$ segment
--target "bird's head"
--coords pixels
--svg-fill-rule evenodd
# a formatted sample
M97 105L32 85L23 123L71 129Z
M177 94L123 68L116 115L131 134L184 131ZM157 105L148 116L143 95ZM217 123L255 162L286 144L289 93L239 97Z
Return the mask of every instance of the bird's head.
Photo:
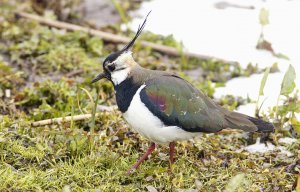
M132 55L132 51L131 53L130 49L134 44L136 40L144 29L147 19L147 18L151 11L150 10L142 24L143 25L139 25L138 29L133 39L121 50L111 54L104 60L103 65L103 72L99 74L96 78L93 79L91 83L94 83L104 78L105 78L111 81L116 85L117 85L127 78L131 70L137 63L133 60Z

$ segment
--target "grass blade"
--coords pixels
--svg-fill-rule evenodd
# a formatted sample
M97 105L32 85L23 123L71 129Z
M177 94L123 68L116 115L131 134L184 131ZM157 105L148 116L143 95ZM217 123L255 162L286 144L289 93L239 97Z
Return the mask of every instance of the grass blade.
M261 105L259 109L258 107L258 105L260 96L263 96L264 95L264 91L263 93L265 85L270 71L270 67L267 67L265 71L261 81L259 92L256 104L255 111L255 116L258 117L259 117L259 110L261 108L262 104Z
M289 67L284 76L281 86L280 94L278 95L276 107L276 117L278 114L278 106L279 100L281 95L288 97L289 94L292 93L296 85L295 86L296 73L294 68L290 63Z
M270 71L270 67L266 68L266 69L264 73L263 77L261 81L259 92L259 96L263 96L264 94L263 90L264 90L265 85Z
M81 89L87 94L89 98L92 103L92 106L96 105L95 104L92 96L89 91L84 88L80 87L80 89Z
M120 3L115 0L110 1L112 2L116 9L123 23L128 23L128 18L127 20L126 14L124 9L121 5Z

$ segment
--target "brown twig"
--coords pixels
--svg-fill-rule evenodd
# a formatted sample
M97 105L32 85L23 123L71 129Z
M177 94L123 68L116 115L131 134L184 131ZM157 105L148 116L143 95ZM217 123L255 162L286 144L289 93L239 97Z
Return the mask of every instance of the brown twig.
M130 38L97 30L76 25L64 22L52 20L46 18L20 11L15 13L15 16L29 19L34 20L40 23L41 24L61 29L65 29L69 31L82 31L101 38L105 41L111 42L114 43L122 43L127 44L131 40ZM175 48L163 45L161 45L146 41L142 41L141 40L140 45L144 47L149 47L156 51L161 52L167 54L171 56L181 56L182 54L188 57L197 58L201 59L202 60L211 60L211 59L227 63L231 63L234 61L228 61L223 59L205 55L197 54L189 52L181 52Z
M66 74L65 76L69 78L80 74L84 72L84 70L82 69L78 69L73 71L72 71Z

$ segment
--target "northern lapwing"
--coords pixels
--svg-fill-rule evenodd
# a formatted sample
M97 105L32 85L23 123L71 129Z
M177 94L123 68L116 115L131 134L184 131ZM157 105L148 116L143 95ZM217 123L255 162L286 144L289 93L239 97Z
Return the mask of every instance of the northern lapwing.
M129 174L134 170L155 150L156 144L169 144L169 156L170 168L174 160L174 154L175 142L181 140L188 140L198 135L202 132L207 133L214 133L226 128L238 129L249 132L270 132L274 130L274 126L271 123L236 112L229 111L216 104L207 96L187 81L176 75L169 72L145 69L135 62L129 49L132 47L144 28L149 14L149 12L142 24L138 29L133 39L120 51L111 54L103 61L103 73L99 74L92 82L93 83L103 78L105 78L112 82L115 90L117 104L125 119L136 132L149 139L152 143L147 151L128 172Z

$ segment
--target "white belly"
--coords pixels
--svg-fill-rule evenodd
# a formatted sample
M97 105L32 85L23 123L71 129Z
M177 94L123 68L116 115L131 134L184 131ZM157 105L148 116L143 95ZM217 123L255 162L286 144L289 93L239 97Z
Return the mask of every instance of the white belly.
M146 85L142 85L137 91L133 98L127 111L123 115L125 119L132 127L132 128L145 137L152 141L156 143L169 143L173 141L190 139L194 137L199 134L195 133L187 132L176 126L164 126L163 122L157 117L152 114L141 100L140 97L140 92Z

